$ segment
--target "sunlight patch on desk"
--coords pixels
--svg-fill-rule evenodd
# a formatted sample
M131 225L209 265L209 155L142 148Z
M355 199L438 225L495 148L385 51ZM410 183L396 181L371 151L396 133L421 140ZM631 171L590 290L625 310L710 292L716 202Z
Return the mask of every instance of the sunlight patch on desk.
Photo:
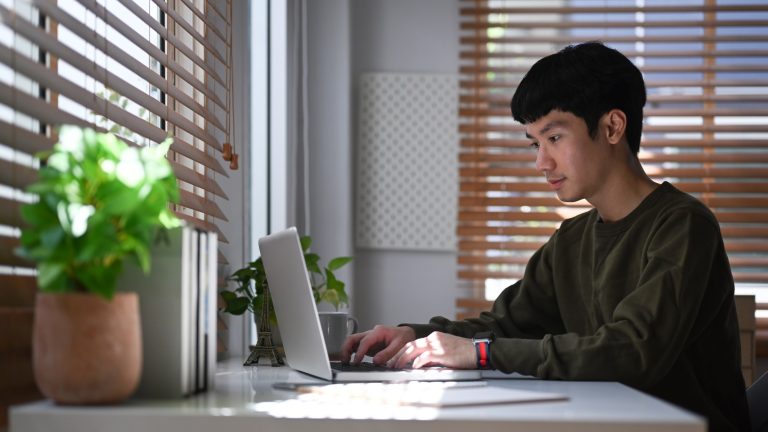
M413 407L390 404L373 403L366 401L356 401L320 398L316 395L307 394L298 396L299 398L280 401L253 403L249 404L248 409L278 418L334 419L356 419L363 420L367 419L382 420L432 420L437 418L439 410L435 408Z

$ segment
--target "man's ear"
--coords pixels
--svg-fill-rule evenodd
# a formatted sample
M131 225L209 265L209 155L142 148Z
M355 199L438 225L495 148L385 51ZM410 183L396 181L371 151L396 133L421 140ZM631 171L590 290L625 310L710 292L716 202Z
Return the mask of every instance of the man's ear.
M613 144L617 144L625 138L625 134L627 122L626 114L621 110L617 109L613 109L603 115L601 120L604 125L604 130L605 136L609 143Z

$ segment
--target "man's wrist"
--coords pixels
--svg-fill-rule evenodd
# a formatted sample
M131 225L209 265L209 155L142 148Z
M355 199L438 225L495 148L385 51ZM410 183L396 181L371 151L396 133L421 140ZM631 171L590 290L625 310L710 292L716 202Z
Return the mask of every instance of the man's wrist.
M492 369L491 360L491 345L495 338L494 332L480 332L475 335L472 340L475 349L476 357L476 367L479 369Z

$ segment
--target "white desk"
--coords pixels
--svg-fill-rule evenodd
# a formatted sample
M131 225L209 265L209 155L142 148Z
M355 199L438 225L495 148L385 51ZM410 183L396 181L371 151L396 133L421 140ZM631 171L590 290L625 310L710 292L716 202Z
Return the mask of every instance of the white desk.
M294 392L271 389L274 382L314 382L311 378L285 368L273 368L269 366L243 367L239 361L231 361L221 365L217 378L217 390L184 400L160 401L132 400L120 406L83 407L61 407L46 401L12 407L10 414L10 432L89 431L137 431L188 432L281 431L340 432L360 430L369 431L433 431L437 432L498 431L656 431L706 431L704 419L620 384L603 382L560 382L529 379L494 380L488 385L566 394L569 401L454 408L429 408L378 406L350 403L322 403L299 400Z

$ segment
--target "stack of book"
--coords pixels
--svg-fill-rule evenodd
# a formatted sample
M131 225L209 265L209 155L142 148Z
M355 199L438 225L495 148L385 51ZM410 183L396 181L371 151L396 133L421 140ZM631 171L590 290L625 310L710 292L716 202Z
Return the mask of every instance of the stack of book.
M146 276L136 265L127 262L119 286L120 290L138 292L140 305L143 348L142 377L135 397L142 398L175 398L187 396L213 388L216 368L216 303L217 297L216 280L217 234L182 225L178 228L159 233L153 247L151 272Z

